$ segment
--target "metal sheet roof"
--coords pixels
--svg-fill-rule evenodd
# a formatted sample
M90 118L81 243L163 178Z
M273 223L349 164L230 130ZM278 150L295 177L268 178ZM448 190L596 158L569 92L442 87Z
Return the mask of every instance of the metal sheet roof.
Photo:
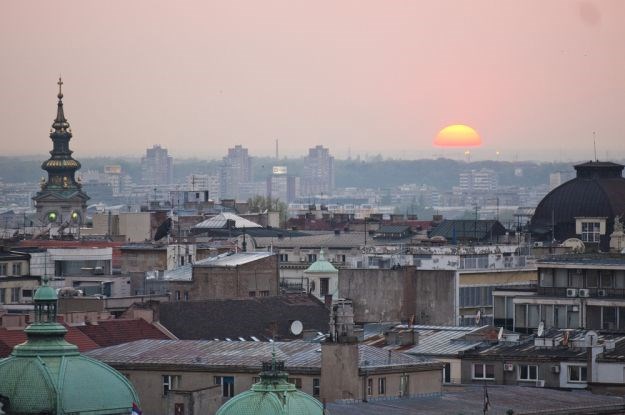
M456 355L460 352L474 348L483 342L479 341L467 341L462 338L468 334L482 329L483 327L440 326L435 326L417 325L413 326L405 325L399 325L394 328L401 329L407 329L412 327L418 335L418 344L412 346L405 346L401 348L403 353L422 356L433 356ZM384 340L381 335L377 339L371 338L369 344L383 344ZM400 348L396 345L382 346L383 349L387 350Z
M245 264L272 256L274 254L270 252L240 252L235 254L229 253L207 258L194 263L193 266L222 267L232 267Z
M239 229L248 228L261 228L262 226L256 223L232 213L224 212L220 214L199 223L194 226L194 228L198 229L222 229L226 228L228 220L234 221L234 227Z
M275 345L276 358L285 361L287 369L321 368L321 344L302 341L278 342L195 340L154 340L146 339L90 351L86 355L112 365L127 364L170 364L208 367L223 367L260 369L262 361L270 360ZM419 358L402 353L385 350L366 345L359 344L359 368L372 368L429 364L435 362L427 358Z

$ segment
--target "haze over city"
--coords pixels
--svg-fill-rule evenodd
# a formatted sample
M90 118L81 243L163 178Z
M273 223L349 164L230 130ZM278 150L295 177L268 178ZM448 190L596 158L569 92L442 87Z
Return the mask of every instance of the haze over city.
M134 1L101 3L69 1L58 2L9 2L4 6L0 40L4 63L0 75L5 82L0 108L4 155L43 155L49 148L48 130L54 116L58 73L63 75L66 113L74 131L72 147L80 158L101 155L139 156L152 144L159 143L177 157L220 157L232 143L243 144L256 156L274 155L276 138L280 141L280 156L300 157L314 144L327 145L338 158L367 153L399 158L462 157L463 150L433 147L437 132L449 124L468 124L480 134L483 145L472 150L474 159L500 159L580 160L593 158L593 131L596 135L598 159L625 157L621 143L625 133L625 25L625 3L621 1L550 1L498 2L474 1L410 2L333 1L197 2Z

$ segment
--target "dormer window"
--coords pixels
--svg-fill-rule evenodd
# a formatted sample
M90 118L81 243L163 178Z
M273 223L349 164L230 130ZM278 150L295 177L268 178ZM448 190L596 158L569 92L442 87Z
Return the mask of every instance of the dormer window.
M601 235L606 235L606 218L597 218L579 217L575 218L576 222L576 234L580 235L581 240L586 243L599 243Z

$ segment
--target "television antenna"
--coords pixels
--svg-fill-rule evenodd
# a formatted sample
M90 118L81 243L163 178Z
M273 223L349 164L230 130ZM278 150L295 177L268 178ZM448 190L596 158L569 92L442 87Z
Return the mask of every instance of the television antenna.
M292 322L290 326L290 331L293 335L298 336L302 333L303 329L303 325L301 321L297 320L296 320Z

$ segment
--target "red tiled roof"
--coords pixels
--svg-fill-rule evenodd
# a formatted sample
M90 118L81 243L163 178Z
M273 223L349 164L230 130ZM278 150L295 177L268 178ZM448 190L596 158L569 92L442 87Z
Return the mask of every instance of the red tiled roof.
M101 321L96 324L81 326L77 327L80 331L97 343L101 347L106 347L133 341L145 339L157 339L166 340L170 338L153 325L142 319L126 320L120 319L109 320Z
M7 357L12 352L13 347L26 341L27 337L23 330L9 330L5 328L0 328L0 358ZM68 330L65 338L68 342L77 346L80 352L85 352L99 347L97 343L96 343L76 327L64 325Z

